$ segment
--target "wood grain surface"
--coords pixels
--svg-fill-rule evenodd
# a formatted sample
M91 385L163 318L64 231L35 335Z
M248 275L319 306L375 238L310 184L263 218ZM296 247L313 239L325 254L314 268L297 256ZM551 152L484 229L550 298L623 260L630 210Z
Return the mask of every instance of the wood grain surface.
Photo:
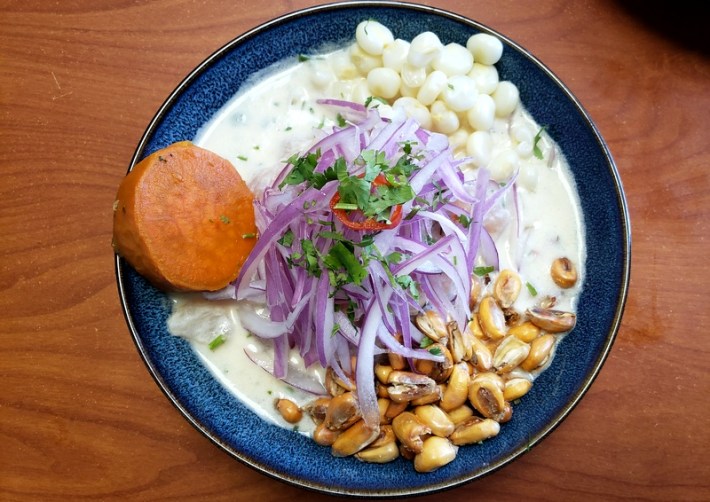
M239 34L275 16L318 3L307 0L150 0L0 1L0 500L326 500L330 498L274 481L235 461L189 425L158 389L138 355L123 318L117 294L110 241L112 201L138 141L156 110L181 79L210 53ZM425 2L473 18L503 33L530 50L566 82L592 116L614 155L626 190L632 220L633 250L631 289L621 330L606 365L582 402L552 435L514 463L475 483L420 500L710 500L709 422L710 294L710 194L710 53L699 9L654 12L649 3L602 0L575 1L441 0Z

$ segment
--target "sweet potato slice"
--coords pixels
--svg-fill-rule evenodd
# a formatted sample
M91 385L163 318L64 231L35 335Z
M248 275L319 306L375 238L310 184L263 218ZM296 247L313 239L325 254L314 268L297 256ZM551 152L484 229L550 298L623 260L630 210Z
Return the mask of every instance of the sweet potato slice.
M136 270L158 288L170 291L213 291L222 288L237 277L241 267L255 244L256 230L253 205L253 195L234 167L226 159L186 141L173 144L148 156L134 167L121 183L114 206L113 246L116 252L127 260Z

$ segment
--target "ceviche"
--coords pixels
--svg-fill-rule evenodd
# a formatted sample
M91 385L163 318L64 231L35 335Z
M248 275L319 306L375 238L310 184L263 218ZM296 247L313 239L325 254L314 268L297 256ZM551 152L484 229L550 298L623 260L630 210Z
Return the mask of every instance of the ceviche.
M372 19L359 23L351 46L320 54L303 54L255 76L199 133L192 143L173 145L141 162L122 186L114 208L115 249L155 284L171 292L174 306L167 325L172 334L187 338L213 375L264 419L308 435L335 454L380 463L407 457L418 472L430 472L454 460L459 446L475 444L505 432L505 423L514 419L514 404L529 392L537 375L552 364L556 343L576 325L575 309L584 274L583 223L574 184L563 155L541 125L526 112L515 84L500 79L495 65L503 53L503 43L489 34L473 34L466 44L443 44L435 33L423 32L410 41L395 38L387 27ZM205 165L222 180L214 187ZM156 203L162 207L158 216L145 216ZM179 217L167 214L171 197Z

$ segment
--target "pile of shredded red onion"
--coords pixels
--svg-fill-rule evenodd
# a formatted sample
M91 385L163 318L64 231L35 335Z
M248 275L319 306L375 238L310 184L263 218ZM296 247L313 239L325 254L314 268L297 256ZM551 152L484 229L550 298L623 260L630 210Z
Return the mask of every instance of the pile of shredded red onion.
M343 127L336 127L311 148L310 152L321 152L316 172L323 171L341 156L346 160L350 174L355 175L364 168L356 160L365 149L383 152L391 164L402 156L402 145L408 142L418 161L409 181L417 198L404 204L402 214L407 215L397 227L376 232L371 243L383 257L396 251L404 258L390 265L374 259L367 261L367 276L360 285L350 284L334 288L325 272L318 277L289 262L289 256L299 250L301 239L310 240L321 253L327 253L334 241L319 234L323 229L320 222L328 222L347 238L360 239L357 231L347 228L334 216L329 204L338 188L338 180L327 182L321 189L297 185L279 186L293 166L288 165L254 205L259 237L236 282L221 295L243 300L249 306L240 310L240 321L249 332L274 343L273 375L288 381L289 351L295 347L308 367L317 362L325 368L332 368L342 380L352 381L351 355L356 354L355 378L360 407L366 423L373 426L379 422L374 373L375 356L388 352L400 354L408 359L442 360L443 356L418 346L425 336L412 321L414 315L426 309L435 309L444 319L451 318L463 326L471 314L469 304L473 270L478 255L481 263L498 268L498 254L493 240L482 224L485 214L514 180L502 186L492 182L486 169L478 168L476 180L466 182L460 167L467 159L456 160L445 136L424 130L412 119L383 119L374 108L337 100L321 100L321 104L335 107L349 122ZM417 286L418 294L393 282L392 277L409 275ZM278 242L290 230L295 238L289 248ZM438 201L433 205L422 207L421 200ZM357 246L353 252L357 256L367 251ZM350 309L346 315L343 305L347 303Z

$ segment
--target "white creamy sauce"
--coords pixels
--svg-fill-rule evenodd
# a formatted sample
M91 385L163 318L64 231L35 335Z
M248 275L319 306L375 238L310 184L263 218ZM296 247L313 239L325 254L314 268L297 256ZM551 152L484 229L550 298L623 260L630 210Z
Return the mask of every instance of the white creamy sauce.
M329 97L363 102L356 94L362 83L329 82L321 74L322 60L288 67L279 66L257 76L255 84L248 86L231 100L198 133L195 143L230 160L256 194L273 181L291 155L305 151L334 124L335 112L316 103L316 99ZM522 219L519 231L510 216L515 207L495 207L485 224L495 241L500 255L500 268L517 270L524 284L529 283L538 291L534 297L524 285L514 307L520 312L536 304L546 295L557 297L556 309L574 311L583 279L586 250L584 244L581 211L570 171L558 149L546 136L540 143L545 153L544 161L531 156L520 160L520 176L517 190ZM271 347L245 331L239 323L235 301L210 302L192 295L176 295L168 327L171 333L189 339L199 357L221 383L264 419L294 429L274 409L275 398L286 397L301 405L313 400L313 395L296 389L273 377L250 359L245 350L267 359ZM493 131L493 157L516 146L508 131L521 124L535 131L540 129L521 106L510 119L496 119ZM569 257L576 265L580 274L577 286L567 290L557 287L550 276L550 266L555 259L563 256ZM303 433L311 433L315 425L306 415L296 428ZM211 351L207 343L222 334L227 342ZM312 378L324 381L322 368L308 368ZM306 371L298 354L293 354L290 363ZM475 169L464 173L475 177Z

